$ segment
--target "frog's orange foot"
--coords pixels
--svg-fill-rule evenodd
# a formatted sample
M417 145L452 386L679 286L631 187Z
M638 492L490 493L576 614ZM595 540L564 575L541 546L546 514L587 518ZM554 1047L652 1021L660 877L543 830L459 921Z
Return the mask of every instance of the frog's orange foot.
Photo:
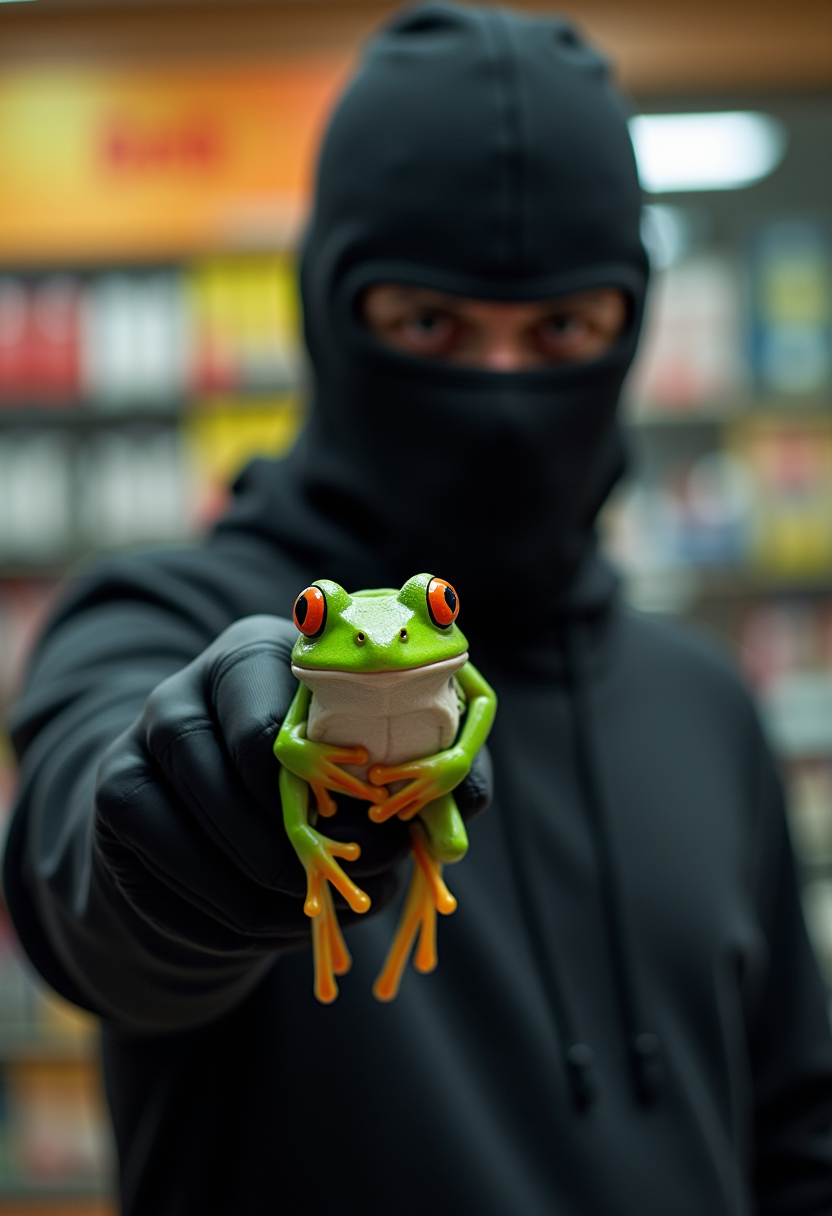
M410 885L401 917L384 965L373 987L373 992L377 999L384 1002L392 1001L397 995L405 967L417 935L419 939L413 962L418 971L429 974L438 964L436 941L436 913L449 914L458 906L441 877L442 864L430 855L424 833L419 824L410 829L414 862Z
M322 910L312 921L314 976L314 993L320 1003L329 1004L335 1000L339 991L335 976L347 973L352 965L352 959L341 932L328 883L323 881L319 895Z
M396 793L388 796L386 790L384 799L376 799L368 814L372 822L381 823L397 815L404 819L410 819L430 801L434 799L437 795L433 788L434 783L432 777L423 773L417 761L406 764L391 766L373 765L368 772L368 779L374 786L385 787L395 781L405 781L406 785Z
M354 912L363 913L369 909L371 902L369 896L352 881L335 859L337 857L351 861L357 860L361 851L358 843L341 843L315 833L317 847L301 856L307 875L307 896L303 909L308 917L318 918L324 910L324 900L327 893L326 882L331 883L342 895Z

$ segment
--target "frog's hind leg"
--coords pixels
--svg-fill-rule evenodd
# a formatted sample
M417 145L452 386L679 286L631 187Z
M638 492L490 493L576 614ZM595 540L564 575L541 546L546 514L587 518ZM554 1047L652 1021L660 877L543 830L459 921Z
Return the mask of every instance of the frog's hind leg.
M428 973L436 967L438 960L436 945L436 912L446 915L456 910L457 902L442 879L442 864L431 852L426 833L420 824L413 824L410 829L412 855L414 860L410 884L401 917L384 965L373 987L373 992L377 999L385 1002L393 1000L397 995L405 967L418 932L419 940L414 959L414 968L423 973Z
M335 976L347 973L352 965L352 959L341 932L333 902L329 883L323 879L319 893L321 911L312 921L314 973L314 990L316 998L322 1003L328 1004L335 1000L339 991Z
M339 891L353 910L360 913L369 909L370 899L346 874L335 859L356 860L361 853L357 843L338 842L318 833L308 822L309 785L283 766L280 771L279 782L285 827L289 838L306 871L307 893L303 911L311 918L315 979L315 994L322 1003L330 1003L339 995L335 977L349 970L351 959L341 933L332 899L330 883Z
M416 935L423 921L425 901L426 895L430 900L430 893L419 866L414 864L410 884L399 923L383 967L373 986L373 994L380 1001L386 1002L394 999L398 993L404 969L411 952Z

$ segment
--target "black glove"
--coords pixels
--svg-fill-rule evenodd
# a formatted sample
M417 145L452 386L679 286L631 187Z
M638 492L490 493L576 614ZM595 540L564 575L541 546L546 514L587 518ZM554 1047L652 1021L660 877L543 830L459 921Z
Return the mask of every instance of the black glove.
M203 948L255 952L304 943L310 935L309 920L303 912L306 875L284 831L278 788L279 765L271 748L297 687L289 662L297 631L287 619L256 615L236 622L186 668L161 683L151 694L139 719L110 746L100 765L96 794L96 848L99 858L135 911L167 935ZM409 851L408 825L395 818L378 825L368 821L366 804L339 795L337 816L325 822L328 837L360 843L361 859L344 867L372 899L371 916L395 899L400 883L394 869ZM462 816L469 819L488 805L491 786L490 762L484 749L455 794ZM343 925L359 919L333 891Z

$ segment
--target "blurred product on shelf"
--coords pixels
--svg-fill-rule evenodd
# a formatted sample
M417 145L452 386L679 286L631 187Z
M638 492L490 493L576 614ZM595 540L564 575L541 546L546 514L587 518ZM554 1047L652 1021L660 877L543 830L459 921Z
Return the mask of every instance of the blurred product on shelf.
M188 375L187 319L180 276L170 271L146 274L102 274L91 279L82 289L81 340L84 393L97 408L113 410L143 406L149 410L181 400L185 394Z
M827 983L832 990L832 759L827 738L825 750L827 756L793 760L787 766L789 793L789 817L792 841L803 878L803 902L807 923Z
M616 559L625 572L634 574L689 565L723 566L743 561L746 555L751 493L746 468L729 453L714 451L674 459L657 470L655 479L635 484L614 502L608 515L609 545Z
M71 522L73 490L72 447L65 434L52 430L41 433L34 431L18 434L0 433L0 560L5 562L42 563L61 559L73 541Z
M67 275L51 275L30 284L20 279L7 276L0 278L0 404L9 401L27 401L55 407L63 406L77 399L81 391L80 325L80 290L77 280Z
M231 485L237 472L252 458L258 456L280 457L292 446L303 417L298 397L289 395L251 403L244 401L214 402L211 408L192 412L183 424L193 478L192 518L197 527L205 527L219 517L228 505Z
M299 375L298 310L293 261L286 255L273 254L208 259L182 267L81 274L0 276L0 408L10 410L75 406L110 412L172 410L192 399L209 398L217 394L282 392L296 383Z
M181 540L190 533L190 516L187 466L178 432L171 430L148 435L105 432L82 437L55 430L42 433L0 433L0 562L25 567L54 564L58 569L85 552L146 542Z
M783 758L832 757L832 605L825 596L812 599L769 601L753 606L741 620L739 640L741 658L746 672L759 695L776 748Z
M51 994L21 953L0 898L0 1211L7 1211L7 1200L38 1196L90 1195L101 1190L112 1172L113 1152L97 1063L96 1021ZM0 709L7 705L36 632L53 603L57 589L55 580L3 579L0 583ZM13 782L11 751L5 738L0 734L0 835L5 827Z
M169 542L186 538L190 531L190 497L186 481L187 471L178 431L167 431L149 436L128 435L121 433L98 433L79 448L76 474L78 478L76 532L84 549L113 548L154 541Z
M817 869L832 865L832 759L811 759L793 763L791 774L791 825L794 848L800 863L805 866Z
M0 581L0 713L4 712L18 686L25 659L36 636L53 606L58 589L57 579L43 578L32 579L3 577ZM7 791L4 785L3 775L10 757L4 746L4 736L0 731L0 828L4 822L3 817Z
M634 575L683 567L744 568L780 581L832 575L832 420L819 417L750 417L717 428L712 436L687 437L669 432L649 438L650 451L640 467L641 477L613 502L607 522L610 547L625 571Z
M112 1152L109 1129L98 1078L91 1061L64 1057L50 1060L24 1059L5 1063L0 1073L0 1204L4 1194L93 1193L102 1189L102 1181L111 1174Z
M750 510L748 514L747 559L761 570L780 578L801 577L832 572L832 418L794 420L757 420L733 426L726 431L726 446L747 471L750 490Z
M196 396L248 392L271 392L296 382L299 362L299 309L293 269L285 259L239 259L224 258L195 265L186 277L191 346L190 389Z
M0 568L63 568L88 554L146 543L177 543L212 521L226 504L229 483L239 468L256 454L280 455L291 445L301 418L295 389L300 376L299 313L293 259L281 254L214 257L176 268L52 276L6 275L0 278ZM50 363L42 351L49 341L54 347Z
M809 932L815 946L822 972L827 984L832 988L832 882L827 878L806 880L803 892L803 905Z
M682 260L659 272L647 308L641 354L631 376L630 391L637 416L659 411L730 410L747 390L748 372L743 355L741 289L739 273L733 260L716 254L703 254Z
M631 376L629 390L632 412L636 417L692 411L722 415L753 407L754 400L774 396L795 401L816 397L832 387L832 256L825 226L798 218L778 220L758 227L749 237L746 253L691 249L690 225L682 208L646 207L645 236L654 264L655 278L646 316L640 356Z
M818 394L832 386L832 267L826 230L821 226L807 221L792 220L769 224L757 234L752 244L751 275L751 346L753 371L758 391L763 394Z

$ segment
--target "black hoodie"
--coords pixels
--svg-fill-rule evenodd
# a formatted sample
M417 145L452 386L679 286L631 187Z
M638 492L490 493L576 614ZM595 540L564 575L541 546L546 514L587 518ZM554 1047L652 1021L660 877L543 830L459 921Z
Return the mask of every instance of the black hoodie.
M121 1160L121 1189L125 1216L410 1215L435 1208L478 1216L801 1216L832 1212L832 1057L825 999L801 919L779 783L749 698L728 661L710 644L622 609L611 572L594 552L591 523L622 462L613 406L636 341L646 274L637 232L638 192L623 117L598 60L564 24L433 4L399 19L374 44L328 135L302 273L307 332L316 375L313 421L289 461L254 463L240 479L232 512L201 549L117 559L77 581L41 640L12 725L23 777L4 867L8 904L29 956L59 992L104 1016L104 1065ZM396 585L423 567L457 583L472 653L501 698L492 741L495 803L471 828L471 853L448 875L460 909L440 925L440 968L428 977L409 972L396 1002L379 1006L369 993L396 920L392 908L347 930L355 962L333 1007L314 1003L309 949L283 949L266 935L211 932L210 893L185 916L163 865L142 869L140 849L123 848L101 756L119 757L151 690L198 658L233 621L258 613L289 614L294 596L315 576L349 586ZM505 376L425 365L379 350L355 319L362 287L379 280L410 280L493 298L527 298L612 282L630 299L629 324L619 346L594 366ZM149 759L130 796L164 776ZM266 778L274 723L263 723L261 740Z

